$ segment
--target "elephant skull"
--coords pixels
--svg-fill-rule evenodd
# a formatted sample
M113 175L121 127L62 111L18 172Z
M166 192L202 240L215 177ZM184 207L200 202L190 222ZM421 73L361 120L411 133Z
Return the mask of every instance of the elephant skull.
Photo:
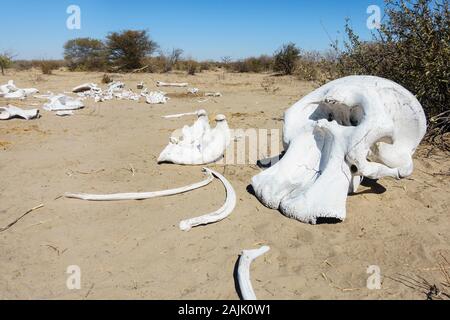
M302 99L287 111L284 118L283 139L285 153L279 162L252 179L252 185L256 195L264 205L270 208L278 209L285 215L306 223L317 224L318 219L325 218L342 221L346 218L346 199L348 194L356 191L363 177L374 179L389 177L400 179L411 175L413 170L412 156L426 132L426 119L421 105L411 93L401 86L389 80L371 76L350 76L333 81L316 90Z

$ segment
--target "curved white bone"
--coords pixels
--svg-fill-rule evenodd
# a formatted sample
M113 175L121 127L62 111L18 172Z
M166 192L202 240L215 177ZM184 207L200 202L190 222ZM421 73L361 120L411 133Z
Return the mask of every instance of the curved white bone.
M81 194L65 193L64 196L68 198L72 198L76 199L92 201L111 201L134 200L143 200L152 198L169 196L179 194L198 189L207 185L212 182L213 178L212 174L208 170L204 170L205 174L207 177L206 179L200 182L187 186L174 189L153 192L131 193L107 194L106 195L90 194Z
M252 179L252 185L256 195L264 205L274 209L279 209L283 214L301 221L315 224L319 218L332 218L342 221L346 216L346 195L356 191L362 177L377 179L385 177L403 178L411 174L413 169L412 156L426 132L426 120L422 107L414 95L401 86L389 80L371 76L350 76L333 81L310 93L286 111L284 119L283 140L286 152L283 158L273 166Z
M39 113L38 109L25 110L11 105L9 105L5 107L0 107L0 120L7 120L15 117L19 117L23 118L27 120L33 119L37 117Z
M213 175L217 178L221 180L226 190L226 199L224 205L218 210L211 213L206 214L202 216L181 221L179 226L182 231L188 231L192 228L200 225L204 225L220 221L224 219L229 216L234 209L236 205L236 195L234 189L227 179L220 174L208 168L203 168L208 172Z
M157 81L156 85L159 87L188 87L189 84L187 83L168 83L160 81Z
M252 262L257 258L269 251L271 247L265 246L260 247L262 248L251 250L243 250L240 257L239 261L238 270L238 280L239 286L243 300L257 300L256 296L251 283L250 276L250 267Z
M169 144L161 153L158 159L158 163L168 162L183 165L198 165L211 163L217 161L223 156L226 149L231 141L231 134L225 116L219 114L216 118L216 127L210 130L205 127L199 126L205 129L205 131L199 131L196 133L191 133L189 127L185 128L183 135L189 143L181 143L176 139L171 139Z

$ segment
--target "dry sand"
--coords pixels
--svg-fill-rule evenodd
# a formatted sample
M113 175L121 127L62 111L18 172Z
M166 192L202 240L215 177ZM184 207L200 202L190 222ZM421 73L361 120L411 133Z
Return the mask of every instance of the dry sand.
M97 104L86 99L87 108L63 119L41 109L42 118L31 121L17 119L0 122L0 229L31 208L43 203L44 207L30 213L8 230L0 233L0 299L111 299L238 299L233 273L240 250L270 245L273 250L254 262L251 275L255 291L259 299L425 299L427 288L420 288L421 278L439 286L445 280L438 266L450 253L449 173L450 162L447 155L436 152L427 158L427 147L422 146L416 156L416 169L412 177L401 181L383 179L348 198L347 220L342 224L312 226L288 219L276 211L265 208L247 190L251 177L260 170L254 165L210 165L230 179L238 195L237 207L229 218L219 223L183 232L177 227L180 220L214 210L222 205L225 195L223 187L217 180L205 188L181 195L153 200L98 203L58 198L64 192L106 192L151 191L182 186L204 179L200 168L156 164L156 158L167 143L170 132L194 121L193 117L170 120L161 119L162 115L205 109L213 116L219 112L227 114L231 128L282 128L281 118L285 109L314 88L313 84L286 77L246 74L223 74L219 72L207 72L192 76L180 74L161 75L155 74L114 76L132 89L142 80L154 91L156 80L186 82L205 91L220 91L224 95L199 104L200 98L184 96L185 89L166 89L174 98L166 105L148 105L143 102L111 101ZM19 87L35 86L42 91L64 92L84 82L100 82L102 74L58 72L49 76L39 75L38 71L12 72L0 78L0 84L14 78ZM68 290L66 269L70 265L81 266L82 290ZM366 286L369 265L381 266L382 290L369 290Z

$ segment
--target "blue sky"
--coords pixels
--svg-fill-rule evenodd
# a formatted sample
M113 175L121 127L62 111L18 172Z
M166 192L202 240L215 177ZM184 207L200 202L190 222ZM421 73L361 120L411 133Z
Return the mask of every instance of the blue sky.
M365 25L369 16L366 12L368 5L378 5L383 8L383 0L208 0L172 0L166 1L108 0L44 0L38 1L10 0L0 0L1 15L0 24L0 51L8 50L17 54L17 59L43 59L62 58L64 42L75 37L90 37L103 39L109 32L127 29L146 29L163 50L170 50L175 47L184 49L186 56L198 59L219 59L223 56L230 56L235 59L253 55L271 54L283 43L291 41L296 43L299 47L310 50L323 50L329 48L329 36L334 39L341 39L346 16L350 18L353 27L364 38L370 38L370 32ZM72 4L77 5L81 8L81 30L66 29L67 7Z

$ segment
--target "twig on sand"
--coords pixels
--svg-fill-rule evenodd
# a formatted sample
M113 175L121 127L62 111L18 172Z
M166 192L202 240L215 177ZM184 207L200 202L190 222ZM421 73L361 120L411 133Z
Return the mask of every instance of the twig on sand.
M61 255L68 250L67 248L63 250L61 250L57 247L53 245L47 244L43 244L40 246L44 246L49 248L55 251L59 257Z
M95 283L93 283L87 292L85 296L85 298L86 300L92 291L95 285Z
M66 175L71 176L75 174L73 173L77 173L82 175L86 175L95 174L106 171L105 169L94 170L89 172L80 171L76 170L73 170L69 169L66 173Z
M334 283L332 279L328 277L326 273L322 273L321 275L326 282L328 282L329 286L332 288L339 290L343 292L349 292L361 290L363 288L352 288L354 287L348 288L343 288L335 284Z
M16 219L5 227L1 228L0 227L0 232L3 232L7 230L17 223L17 222L30 213L34 211L43 207L44 207L44 204L41 204L37 206L32 208Z

